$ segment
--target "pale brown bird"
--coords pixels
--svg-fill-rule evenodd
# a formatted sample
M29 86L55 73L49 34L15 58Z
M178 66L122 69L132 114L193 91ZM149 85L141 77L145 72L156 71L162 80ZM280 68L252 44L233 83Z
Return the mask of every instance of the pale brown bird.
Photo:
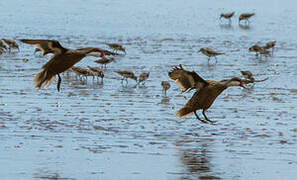
M247 79L252 81L256 81L255 80L252 73L249 71L241 71L241 74Z
M242 13L239 18L239 23L243 20L245 20L246 24L248 22L249 24L249 18L250 18L256 14L254 13Z
M8 46L9 53L10 51L11 53L11 49L18 49L19 52L19 46L18 45L14 40L2 39Z
M216 61L217 61L217 60L216 56L224 54L224 53L217 52L210 48L202 48L197 52L202 52L204 55L208 56L208 59L209 61L211 57L215 57Z
M125 70L126 71L116 71L116 73L123 77L122 81L122 83L124 79L128 84L128 80L127 79L129 78L134 80L137 81L137 77L135 76L133 72Z
M161 83L162 89L163 87L162 92L164 92L165 94L166 97L166 93L169 88L170 89L171 86L169 82L167 81L162 81Z
M43 71L36 75L35 78L35 84L36 88L40 89L47 85L49 85L55 80L56 74L58 77L57 90L60 91L60 85L62 80L60 76L60 74L70 68L85 57L91 55L91 53L96 52L101 54L101 56L104 56L102 50L97 48L82 48L78 50L71 50L63 47L58 41L52 40L35 40L21 39L20 41L27 44L36 45L43 53L43 55L50 53L54 54L48 62L42 67Z
M100 77L101 79L102 84L103 82L104 74L102 69L98 67L93 67L87 66L92 72L93 70L93 74L94 73L96 77Z
M100 59L93 62L95 62L102 65L103 68L103 65L106 69L106 65L114 61L115 59L113 57L109 58L105 57L103 57Z
M255 52L257 56L259 53L260 50L261 52L262 47L260 47L260 46L256 44L256 45L251 46L249 49L250 52Z
M260 59L262 55L265 55L266 57L270 55L270 51L269 51L266 49L258 45L254 45L250 47L249 50L251 52L255 52L257 57L260 53Z
M205 114L206 110L211 107L211 106L215 100L223 91L229 87L234 86L239 86L243 87L244 81L237 77L234 77L228 80L217 81L209 80L206 81L199 76L198 74L193 71L191 72L183 69L180 64L180 67L176 67L168 74L170 78L177 82L183 92L186 90L197 89L192 97L176 114L177 117L184 117L190 115L194 113L197 119L205 123L207 122L214 123L210 120L209 120ZM196 112L198 109L203 109L202 113L205 118L205 120L200 119Z
M142 72L139 76L137 85L138 83L139 85L142 81L143 84L145 84L145 81L149 78L150 72Z
M78 66L72 66L70 69L70 70L80 77L80 76L84 76L86 79L86 81L88 76L92 76L94 80L95 73L92 71L88 69Z
M272 49L272 54L273 54L276 43L276 41L269 41L271 42L267 42L264 47L263 45L263 48L267 50L268 49Z
M221 13L220 18L221 21L221 18L224 18L229 20L229 24L231 22L231 18L234 16L235 12L230 12L232 13Z
M126 55L126 51L122 44L116 43L106 43L109 47L117 52L117 51L121 51L125 53Z

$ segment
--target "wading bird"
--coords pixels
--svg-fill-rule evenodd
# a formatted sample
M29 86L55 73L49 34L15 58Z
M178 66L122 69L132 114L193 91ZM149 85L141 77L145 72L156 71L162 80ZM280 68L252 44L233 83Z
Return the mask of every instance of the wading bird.
M266 49L258 45L254 45L250 47L249 50L251 52L255 52L257 57L260 53L260 60L262 56L262 55L266 56L266 57L270 55L270 51L269 51Z
M94 80L95 73L92 73L94 72L90 70L79 66L72 66L70 69L70 70L80 77L80 76L84 76L86 79L86 81L88 76L92 76Z
M197 52L201 52L205 55L208 56L208 62L212 56L213 57L216 59L216 63L217 61L217 60L216 56L224 54L225 53L221 53L217 52L210 48L202 48Z
M49 53L53 53L54 54L48 62L42 67L43 71L36 75L35 78L35 86L39 89L44 87L44 86L52 84L56 77L56 74L58 77L57 90L60 91L60 85L62 80L60 76L60 74L70 68L75 64L87 56L93 56L92 52L93 53L100 53L101 56L104 56L102 50L98 48L83 48L75 50L71 50L63 47L58 41L54 40L37 40L21 39L20 41L28 44L35 45L43 52L43 56Z
M105 57L100 57L102 58L93 62L95 62L102 65L102 69L104 65L105 69L106 67L106 65L114 61L114 58L113 57L109 58Z
M98 79L99 76L101 79L102 84L103 82L104 74L101 68L97 67L93 67L87 66L95 75Z
M11 49L18 49L19 52L19 46L18 45L14 40L2 39L8 46L9 53L10 51L11 53Z
M243 20L245 20L246 24L248 22L249 24L249 18L250 18L256 14L254 13L242 13L239 18L239 23Z
M123 83L123 80L126 80L127 84L128 82L127 78L128 79L129 78L134 80L137 81L137 77L135 76L133 72L125 70L126 71L116 71L116 73L117 73L124 78L122 80Z
M167 81L162 81L161 83L162 89L163 87L162 92L164 92L164 93L166 97L166 93L168 89L170 89L171 86L169 82Z
M245 78L252 81L256 81L255 80L252 73L249 71L241 71L241 73L244 77Z
M267 42L265 46L262 47L265 49L272 49L272 54L273 54L276 43L276 41L269 41L271 42Z
M197 119L205 123L209 122L213 123L205 114L206 110L209 109L215 100L223 91L229 87L234 86L240 86L245 88L244 85L245 84L251 83L251 81L241 79L237 77L234 77L228 80L217 81L209 80L205 80L199 76L196 72L184 70L181 64L179 67L175 67L168 73L169 77L175 81L181 88L182 92L189 91L196 88L196 91L192 97L181 109L177 111L176 116L179 117L184 117L190 115L194 113ZM205 119L204 121L197 115L196 111L202 109L202 113Z
M231 22L231 18L234 16L235 12L231 12L233 13L222 13L220 16L220 21L222 17L223 18L230 20L229 21L230 24Z
M139 85L142 81L143 84L145 84L145 81L149 78L150 72L142 72L139 76L137 85L138 83Z

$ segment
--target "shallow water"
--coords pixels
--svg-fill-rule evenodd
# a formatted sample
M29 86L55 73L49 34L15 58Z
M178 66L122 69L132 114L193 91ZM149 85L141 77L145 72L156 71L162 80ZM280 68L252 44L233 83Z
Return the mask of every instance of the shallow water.
M160 1L102 1L88 0L36 1L6 0L0 2L0 30L2 38L13 39L26 38L57 39L66 47L73 48L94 46L108 49L105 42L120 42L126 47L128 55L117 57L115 62L107 65L103 85L89 78L87 82L80 81L72 74L62 76L62 91L58 94L55 84L43 90L34 89L33 77L50 57L41 57L39 53L33 56L34 46L20 44L20 52L6 53L0 56L0 176L4 179L203 179L294 179L297 174L297 148L296 71L297 64L296 11L295 1L234 1ZM194 70L206 79L220 80L240 75L240 70L251 70L257 80L269 77L267 81L255 84L249 91L238 88L230 88L221 94L207 113L210 119L217 121L217 125L202 124L192 116L182 119L174 118L174 113L191 97L192 93L181 94L176 84L172 81L166 97L162 94L161 81L169 79L167 74L173 66L182 63L186 69ZM136 82L129 80L128 85L123 85L114 70L132 70L138 75L142 72L151 71L150 77L144 86L135 87ZM260 59L247 51L249 47L258 42L263 44L272 40L277 40L277 46L272 57ZM205 56L197 51L202 47L210 47L227 54L219 57L217 65L212 59L209 65ZM251 18L250 26L239 26L237 20L241 12L255 12L256 16ZM236 11L231 27L218 20L220 12ZM95 58L87 58L77 64L81 66L96 66ZM28 63L23 62L24 57L29 59Z

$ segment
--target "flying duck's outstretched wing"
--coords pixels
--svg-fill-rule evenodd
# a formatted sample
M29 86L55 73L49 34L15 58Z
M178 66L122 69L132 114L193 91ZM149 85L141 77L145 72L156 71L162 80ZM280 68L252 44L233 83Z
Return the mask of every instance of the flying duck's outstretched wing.
M174 67L168 74L170 78L176 82L181 89L182 92L191 91L192 89L196 89L198 90L203 87L209 84L195 72L193 71L191 72L183 69L182 65L179 65L179 67Z
M96 49L98 49L106 56L116 56L121 54L116 53L103 49L99 48L95 48ZM94 48L91 47L86 47L88 48L80 48L76 50L94 49ZM95 57L99 57L97 56L94 54Z
M49 53L58 54L65 52L66 49L58 42L60 41L52 40L36 40L24 39L20 39L21 42L28 44L34 45L43 52L43 56Z

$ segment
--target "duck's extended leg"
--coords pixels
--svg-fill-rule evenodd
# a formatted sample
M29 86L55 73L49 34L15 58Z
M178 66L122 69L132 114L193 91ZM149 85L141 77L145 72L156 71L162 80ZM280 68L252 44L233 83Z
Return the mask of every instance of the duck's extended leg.
M57 87L58 93L60 90L61 81L62 81L60 76L61 75L57 74L58 76L58 80Z
M207 123L207 121L200 119L199 116L198 116L196 111L194 111L194 113L197 119L202 122L205 123Z
M212 121L206 116L205 111L207 110L203 109L202 113L205 118L206 121L212 123L210 124L214 124L214 121Z

